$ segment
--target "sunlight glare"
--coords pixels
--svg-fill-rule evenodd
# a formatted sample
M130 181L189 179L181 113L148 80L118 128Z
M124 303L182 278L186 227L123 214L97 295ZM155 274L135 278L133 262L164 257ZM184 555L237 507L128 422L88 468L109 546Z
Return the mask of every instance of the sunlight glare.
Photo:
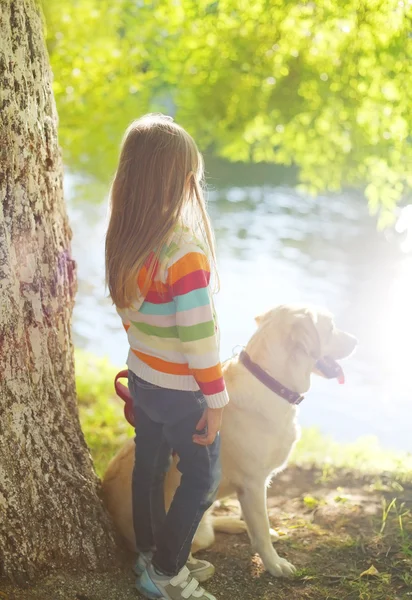
M395 227L395 229L398 233L405 234L405 238L401 244L401 248L403 252L407 253L412 251L412 203L403 208L397 221Z
M412 326L412 256L410 255L403 258L397 266L397 271L392 281L388 297L388 304L385 311L386 317L383 326L383 340L386 346L385 350L388 367L396 378L398 383L401 381L410 386L411 354ZM412 228L410 234L412 244Z

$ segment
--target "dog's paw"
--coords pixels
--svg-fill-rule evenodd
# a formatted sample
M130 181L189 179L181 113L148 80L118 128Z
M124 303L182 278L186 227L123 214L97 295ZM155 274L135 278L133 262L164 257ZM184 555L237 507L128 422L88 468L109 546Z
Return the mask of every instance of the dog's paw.
M290 563L285 559L278 557L269 564L264 563L267 570L271 575L277 577L292 577L296 571L296 567Z

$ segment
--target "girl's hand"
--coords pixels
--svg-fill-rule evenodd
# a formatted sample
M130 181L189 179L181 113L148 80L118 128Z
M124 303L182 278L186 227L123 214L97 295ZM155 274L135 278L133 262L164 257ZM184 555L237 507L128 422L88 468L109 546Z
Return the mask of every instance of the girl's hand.
M222 422L223 408L212 409L208 407L204 412L196 427L197 432L205 429L205 433L193 435L193 442L203 446L211 445L214 441L221 427Z

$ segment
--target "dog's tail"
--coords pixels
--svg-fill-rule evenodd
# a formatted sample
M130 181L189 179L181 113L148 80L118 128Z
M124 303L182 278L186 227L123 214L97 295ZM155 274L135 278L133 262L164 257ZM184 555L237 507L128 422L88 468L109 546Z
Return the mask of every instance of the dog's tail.
M215 532L219 532L231 534L241 534L247 532L247 526L244 520L237 517L225 516L213 516L212 521L213 527ZM274 529L270 528L269 531L272 542L275 542L279 537L279 535Z
M213 516L212 519L213 527L216 532L221 532L231 534L239 534L247 532L247 527L245 522L237 517L229 516Z

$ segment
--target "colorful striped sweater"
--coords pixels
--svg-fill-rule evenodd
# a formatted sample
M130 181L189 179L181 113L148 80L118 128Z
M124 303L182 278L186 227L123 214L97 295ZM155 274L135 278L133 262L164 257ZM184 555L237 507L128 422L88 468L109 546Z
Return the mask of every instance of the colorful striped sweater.
M210 280L210 265L205 252L192 234L186 230L175 232L169 244L163 248L148 290L144 298L140 297L129 309L117 309L127 333L130 347L127 363L130 370L149 383L166 388L191 391L201 390L210 408L220 408L227 404L228 398L219 357L218 328L209 286ZM137 281L137 292L143 289L147 274L147 265L140 270Z

